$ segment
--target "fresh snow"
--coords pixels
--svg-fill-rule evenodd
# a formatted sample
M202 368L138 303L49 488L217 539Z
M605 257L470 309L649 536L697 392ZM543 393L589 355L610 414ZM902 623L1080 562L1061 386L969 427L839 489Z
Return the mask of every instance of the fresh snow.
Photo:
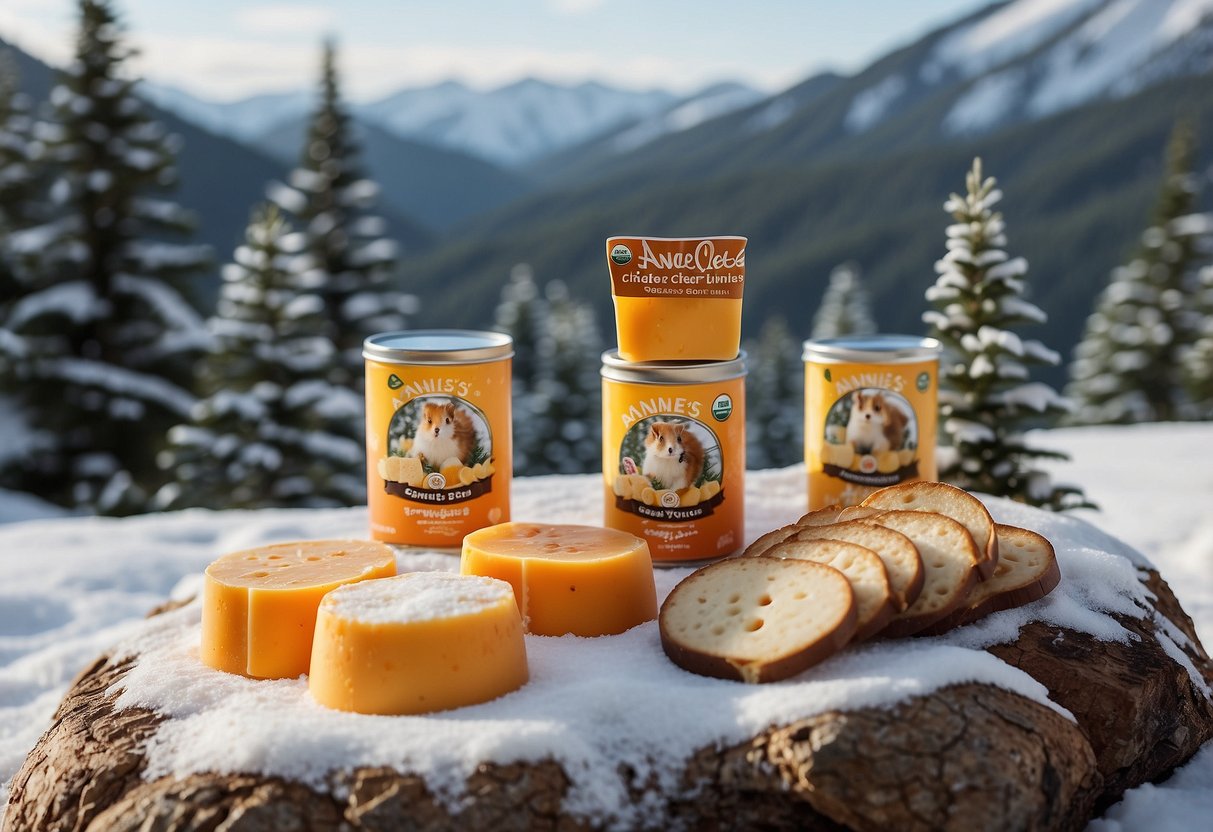
M652 622L615 637L596 639L526 637L533 679L522 690L489 704L422 717L371 717L327 711L310 700L303 679L260 682L210 671L197 661L198 604L146 621L141 616L167 596L185 598L197 592L202 568L218 554L268 542L311 537L363 536L367 517L363 509L213 513L200 510L123 519L84 518L33 520L0 527L0 779L9 779L46 725L63 691L81 667L116 644L144 655L118 693L122 703L149 705L179 717L162 727L149 745L149 774L242 769L279 772L331 789L327 769L362 760L420 770L436 793L457 806L462 782L476 761L558 759L577 781L564 806L627 826L643 809L628 802L615 766L626 761L644 778L677 767L696 746L740 741L771 723L838 707L875 706L961 680L985 680L1046 702L1044 688L980 648L1013 637L1018 626L1031 618L1124 640L1114 614L1134 614L1146 596L1136 569L1146 563L1138 548L1158 564L1206 639L1213 639L1213 519L1206 510L1213 495L1213 470L1191 451L1213 443L1213 424L1063 430L1030 435L1032 443L1071 451L1074 461L1049 466L1056 476L1081 483L1104 511L1058 517L1004 501L990 500L996 519L1040 529L1057 544L1064 582L1048 599L936 638L855 647L790 681L757 687L689 675L664 660ZM1130 791L1093 830L1160 829L1198 828L1213 802L1213 745L1167 782ZM555 522L598 522L600 479L590 476L523 479L514 484L514 517ZM748 474L747 540L796 517L803 509L803 468ZM416 552L400 556L401 569L454 571L458 560L448 554ZM658 571L658 593L663 596L687 570ZM1163 646L1177 656L1183 637L1170 627ZM239 745L229 742L233 729L243 734Z
M982 77L974 82L953 105L943 120L943 129L953 135L984 132L994 127L1014 110L1014 105L1019 99L1024 81L1024 70L1014 68Z
M852 101L844 120L845 128L851 133L862 133L879 123L887 114L890 108L906 89L907 85L905 79L900 75L891 75L856 94Z
M1028 102L1028 111L1035 116L1045 116L1086 101L1105 91L1130 92L1134 90L1134 70L1155 54L1196 26L1204 16L1213 12L1213 0L1117 0L1101 9L1049 51L1046 67L1047 76L1036 86Z
M1060 33L1106 0L1018 0L1009 3L967 25L948 34L937 43L929 60L924 63L921 73L922 80L934 84L951 70L968 79L1013 59L1029 53ZM1163 2L1163 0L1146 0L1146 2Z

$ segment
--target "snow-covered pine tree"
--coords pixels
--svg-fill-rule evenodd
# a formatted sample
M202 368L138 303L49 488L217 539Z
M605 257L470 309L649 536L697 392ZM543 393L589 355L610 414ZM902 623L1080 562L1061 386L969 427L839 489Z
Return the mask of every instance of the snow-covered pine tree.
M811 335L813 339L833 338L852 335L868 335L876 332L877 328L871 313L870 299L861 282L859 264L848 262L836 266L831 273L829 283L813 320Z
M1213 264L1202 267L1195 275L1191 304L1194 318L1191 346L1184 353L1184 369L1191 417L1200 420L1213 420Z
M78 0L80 24L73 61L51 93L52 119L35 125L34 132L57 176L50 190L53 215L47 222L9 235L9 247L21 256L37 255L32 274L8 312L0 345L9 359L2 364L14 376L16 405L37 429L36 451L23 458L16 486L66 505L113 515L143 510L162 477L154 459L168 427L188 415L194 397L187 391L193 358L206 339L200 318L179 293L179 282L208 263L207 248L168 242L190 228L189 215L164 196L174 181L175 140L147 115L125 67L130 53L110 4L104 0Z
M363 405L359 396L345 387L335 386L326 379L337 352L327 336L327 323L302 235L292 231L275 206L258 208L246 230L246 239L225 269L216 315L208 320L212 347L202 362L200 377L204 397L193 406L189 422L178 425L169 432L170 445L159 458L174 479L157 493L157 504L165 508L200 506L212 508L349 505L365 500L362 444L346 436L345 425L362 419Z
M323 298L331 336L340 354L332 369L331 380L352 390L361 390L363 375L362 342L369 334L405 328L408 314L416 310L417 298L394 290L390 284L397 256L397 244L384 236L387 223L373 212L379 188L361 172L351 119L341 99L333 43L324 43L319 103L312 117L299 166L290 173L287 184L273 183L268 190L268 198L299 222L320 281L319 294ZM352 434L362 432L360 423Z
M536 353L536 369L533 391L537 407L531 418L538 420L530 430L539 440L527 462L533 463L528 473L582 473L597 470L601 465L601 384L599 372L602 345L592 308L572 298L563 282L554 279L545 286L546 311Z
M943 432L951 442L955 458L940 470L941 478L965 488L1057 510L1087 504L1079 489L1054 485L1046 473L1032 466L1037 458L1066 458L1062 454L1028 446L1022 432L1031 424L1043 422L1047 417L1068 411L1068 403L1044 382L1029 382L1029 364L1057 364L1060 356L1038 341L1021 339L1011 328L1027 323L1044 323L1047 314L1023 297L1028 264L1022 257L1008 259L1004 219L993 208L1003 198L994 178L983 176L981 160L976 158L966 178L966 195L952 194L943 207L956 221L947 228L947 254L934 265L939 277L925 296L937 309L922 316L946 347L940 370L940 406Z
M1199 179L1193 174L1194 140L1190 125L1182 123L1175 128L1168 147L1166 171L1151 221L1131 262L1112 271L1110 282L1098 299L1069 368L1070 384L1065 393L1077 404L1073 420L1082 423L1168 421L1184 415L1184 352L1196 340L1201 321L1187 298L1210 233L1208 220L1195 212Z
M47 205L43 195L45 177L36 157L41 147L33 137L33 118L30 99L19 90L17 68L10 49L1 49L0 54L0 325L6 319L9 306L22 292L21 272L28 258L12 250L9 242L11 233L38 224L46 219Z
M785 320L778 316L767 317L760 330L758 341L748 345L749 371L746 383L747 441L747 465L753 469L783 467L803 460L803 364L801 360L801 343L792 336Z
M520 263L513 267L495 311L494 329L511 335L514 341L514 358L512 362L514 468L517 475L533 474L543 470L544 450L544 428L540 415L547 406L537 391L538 373L538 357L548 312L546 300L541 296L534 280L533 270L528 264Z

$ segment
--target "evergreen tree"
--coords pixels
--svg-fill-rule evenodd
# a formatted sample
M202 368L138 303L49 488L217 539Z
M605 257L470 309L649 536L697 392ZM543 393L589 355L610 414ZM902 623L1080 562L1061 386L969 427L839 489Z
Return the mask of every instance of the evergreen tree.
M417 298L394 291L389 285L398 252L395 242L383 236L387 227L382 218L372 214L379 187L361 173L351 119L340 96L333 43L324 44L320 100L311 122L299 166L291 172L287 184L277 183L269 187L269 198L299 221L306 239L306 250L312 258L328 322L330 337L338 347L340 360L333 364L330 379L353 390L361 390L363 375L362 343L367 336L379 332L406 328L406 315L416 310ZM351 435L362 432L358 424Z
M792 336L784 318L775 316L767 319L762 326L757 343L748 346L749 370L746 386L747 438L747 465L752 468L784 467L803 460L803 392L804 372L801 357L801 343Z
M1191 403L1191 414L1193 418L1206 420L1213 419L1213 264L1198 271L1194 287L1193 308L1197 316L1192 346L1184 354L1184 366L1188 392Z
M1069 369L1071 381L1067 393L1077 404L1074 420L1084 423L1163 421L1179 418L1183 410L1183 354L1195 338L1201 322L1187 299L1209 232L1208 223L1194 212L1198 194L1198 179L1193 173L1194 142L1190 125L1180 123L1173 132L1167 154L1167 171L1154 210L1150 227L1143 233L1136 256L1126 265L1113 270L1108 287L1100 295Z
M531 266L517 263L512 269L495 312L494 329L510 334L514 341L514 357L512 363L513 444L515 473L519 475L533 474L543 469L544 449L543 427L540 416L546 405L536 390L538 379L538 356L548 307L536 286Z
M148 491L160 483L154 456L168 426L188 414L194 398L186 390L193 358L206 339L199 317L179 294L179 282L208 263L206 248L167 242L190 228L189 215L163 195L174 182L175 141L148 116L125 69L130 52L108 1L79 0L80 25L74 60L50 95L53 119L34 128L57 175L49 191L53 216L42 224L8 235L8 250L37 259L20 295L9 308L0 342L0 367L27 422L38 427L37 449L9 473L8 484L65 504L105 513L125 513L145 509Z
M1068 410L1067 402L1046 384L1028 381L1030 364L1057 364L1060 357L1037 340L1023 340L1010 328L1027 323L1042 323L1047 319L1043 310L1023 298L1028 263L1022 258L1008 259L1003 217L993 209L1002 197L994 178L983 178L981 160L976 158L966 179L967 195L952 194L943 207L956 221L947 228L947 253L935 266L938 278L925 297L937 308L922 315L946 348L940 371L940 405L943 432L953 445L956 459L941 468L941 478L970 490L1008 497L1039 506L1060 509L1086 504L1079 490L1052 485L1047 474L1031 466L1036 458L1066 458L1061 454L1030 447L1022 434L1028 424Z
M37 158L42 146L34 139L31 103L27 96L19 91L16 65L10 50L0 51L0 324L4 321L12 301L23 293L24 281L22 273L28 270L29 254L15 251L10 241L13 233L45 221L48 207L40 192L45 188L45 178Z
M529 473L580 473L598 470L601 465L601 385L599 372L602 347L592 308L571 298L563 281L550 281L545 288L547 314L544 319L536 353L537 366L533 387L535 410L531 417L539 423L528 432L538 438L529 460Z
M811 337L815 340L853 335L866 335L875 333L877 328L871 313L870 298L860 279L860 271L857 264L850 262L835 267L830 276L830 280L817 312L814 317Z
M272 206L258 209L247 229L245 241L225 268L216 315L207 321L213 342L199 373L205 396L192 408L190 420L171 429L169 448L161 454L161 463L174 477L156 496L161 507L205 506L209 508L347 505L365 500L362 444L345 436L344 424L362 422L363 403L356 393L326 380L337 351L327 336L323 302L316 289L310 256L301 252L304 242Z

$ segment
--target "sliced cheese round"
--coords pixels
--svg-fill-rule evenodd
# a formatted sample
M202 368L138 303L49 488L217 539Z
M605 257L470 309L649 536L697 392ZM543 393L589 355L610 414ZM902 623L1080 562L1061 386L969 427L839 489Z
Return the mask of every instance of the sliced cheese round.
M464 537L460 572L503 579L513 587L526 630L531 634L594 636L617 634L657 617L657 608L652 563L647 543L642 539L617 530L596 527L509 522L478 530Z
M790 677L826 659L842 648L855 633L857 618L854 594L846 577L836 569L815 562L761 557L725 560L697 570L675 587L661 607L660 632L663 649L674 664L698 674L755 683L768 682Z
M334 709L381 715L417 714L466 706L492 700L522 686L529 679L522 624L510 585L496 579L435 572L418 572L341 587L328 594L319 606L308 686L316 702Z
M219 558L206 569L203 590L202 632L200 656L204 663L218 670L260 678L290 678L308 672L317 609L323 596L338 586L370 578L388 577L396 573L395 555L384 543L353 540L327 540L281 543L232 553Z

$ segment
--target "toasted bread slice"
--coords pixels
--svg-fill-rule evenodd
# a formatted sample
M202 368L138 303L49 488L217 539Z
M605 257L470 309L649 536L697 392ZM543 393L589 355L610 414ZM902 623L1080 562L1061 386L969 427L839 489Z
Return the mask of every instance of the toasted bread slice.
M831 539L858 544L875 552L884 563L888 575L896 611L900 612L915 602L921 593L924 581L924 572L922 560L917 549L909 538L894 530L870 523L859 521L849 521L828 526L810 527L799 529L796 540Z
M675 587L661 607L659 625L662 646L668 657L680 667L698 674L755 683L769 682L790 677L836 653L855 635L857 616L854 594L847 578L837 569L809 561L763 557L723 560L694 572Z
M1012 526L996 525L1000 554L999 563L994 575L973 587L963 607L922 632L926 634L939 634L960 625L971 623L991 613L1020 606L1045 597L1060 583L1061 575L1053 547L1047 539L1035 532Z
M862 503L863 507L887 510L905 510L935 512L954 519L966 527L972 536L980 554L979 571L982 580L994 574L998 561L998 539L995 533L993 518L980 500L963 490L944 483L915 481L887 487L872 494Z
M963 605L978 577L980 555L971 535L963 525L945 516L928 512L897 510L873 515L869 521L895 530L910 538L921 555L925 572L924 586L917 600L905 610L894 617L880 637L895 637L911 635L950 615Z
M838 521L840 514L845 510L844 507L837 505L832 505L827 507L809 512L796 521L796 526L815 526L828 525Z
M877 509L859 505L845 508L839 515L839 521L843 522L855 520L867 519L876 514L880 513L881 509Z
M827 539L790 541L779 544L767 552L768 557L791 558L822 563L837 569L847 577L855 596L857 611L857 629L852 641L862 641L880 631L896 612L886 567L881 558L872 550L854 543Z
M764 534L751 543L743 552L741 556L746 557L761 556L773 547L787 540L799 531L798 527L794 524L774 529Z

